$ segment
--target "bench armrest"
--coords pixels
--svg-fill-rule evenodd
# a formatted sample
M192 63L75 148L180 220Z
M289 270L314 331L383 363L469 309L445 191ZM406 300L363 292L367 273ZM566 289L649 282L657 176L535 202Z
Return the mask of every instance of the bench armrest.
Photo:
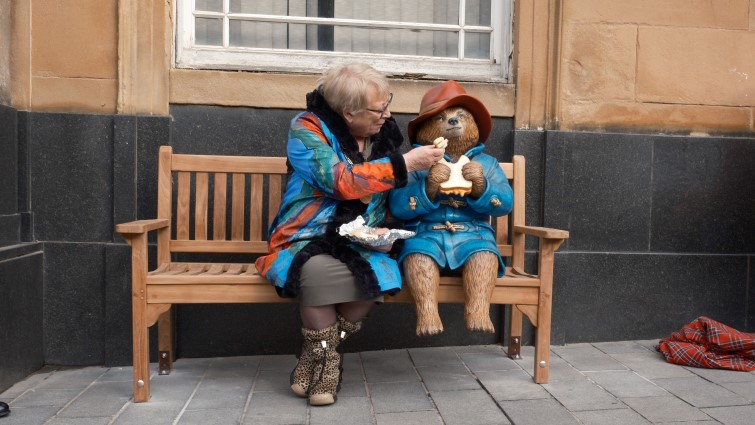
M143 233L154 230L164 228L169 226L169 219L150 219L146 220L139 220L115 225L115 230L122 235Z
M531 226L522 226L518 225L514 227L514 233L522 233L528 235L536 236L545 239L559 239L564 240L569 238L569 232L564 230L550 228Z

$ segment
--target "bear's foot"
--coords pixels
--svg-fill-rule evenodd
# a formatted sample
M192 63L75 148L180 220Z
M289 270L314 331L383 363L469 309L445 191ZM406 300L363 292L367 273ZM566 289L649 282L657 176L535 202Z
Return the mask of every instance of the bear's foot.
M474 332L493 333L496 331L487 311L483 312L465 314L465 320L467 329Z
M417 321L416 332L417 336L430 336L439 334L443 332L444 330L443 326L437 311L433 314L429 314L428 317L418 317Z

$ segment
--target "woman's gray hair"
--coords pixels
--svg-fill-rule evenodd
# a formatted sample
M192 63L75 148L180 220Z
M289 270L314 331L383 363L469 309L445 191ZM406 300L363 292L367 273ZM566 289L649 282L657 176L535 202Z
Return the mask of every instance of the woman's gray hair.
M352 112L357 112L367 108L368 97L372 90L377 90L378 95L387 97L389 92L389 86L387 78L382 74L367 64L349 64L335 67L326 71L316 84L330 107L339 114L343 114L344 110Z

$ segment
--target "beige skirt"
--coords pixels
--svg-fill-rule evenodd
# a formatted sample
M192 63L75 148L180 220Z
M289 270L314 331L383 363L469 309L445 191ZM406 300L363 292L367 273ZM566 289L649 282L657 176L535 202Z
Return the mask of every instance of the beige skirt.
M371 300L377 302L383 302L383 295L369 299L364 293L352 273L344 263L327 254L321 254L311 258L304 264L300 277L300 283L299 302L305 306L315 306L328 305L356 301Z

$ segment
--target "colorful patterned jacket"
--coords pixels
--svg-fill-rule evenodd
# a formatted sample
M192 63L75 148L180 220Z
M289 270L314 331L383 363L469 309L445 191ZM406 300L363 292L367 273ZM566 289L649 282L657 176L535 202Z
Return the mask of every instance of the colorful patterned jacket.
M485 145L480 143L465 153L468 158L481 163L487 184L486 189L477 200L467 196L439 194L434 202L427 197L425 190L425 182L428 171L410 172L408 184L404 187L392 190L390 196L390 210L396 217L406 221L405 229L417 232L416 236L406 240L399 258L399 263L408 255L414 253L422 253L432 257L441 269L455 270L461 267L474 252L489 251L498 255L499 265L498 277L502 277L505 267L496 245L494 232L489 222L489 218L508 214L513 206L513 192L504 173L495 158L482 152ZM446 160L450 162L451 158L446 155Z
M375 227L400 227L400 223L391 218L387 208L388 190L406 185L407 171L403 157L399 150L404 139L393 117L386 120L379 133L371 138L371 153L366 162L359 152L357 141L351 135L343 118L332 110L316 89L307 95L307 110L293 118L288 135L287 155L289 168L287 185L280 210L270 226L269 254L256 259L257 270L276 286L279 295L283 297L297 297L299 290L299 281L302 265L313 256L327 252L347 265L359 282L366 295L372 297L385 293L394 294L401 289L401 276L396 261L387 254L364 248L337 234L338 227L362 215L367 225ZM368 199L371 198L366 205L360 198Z

